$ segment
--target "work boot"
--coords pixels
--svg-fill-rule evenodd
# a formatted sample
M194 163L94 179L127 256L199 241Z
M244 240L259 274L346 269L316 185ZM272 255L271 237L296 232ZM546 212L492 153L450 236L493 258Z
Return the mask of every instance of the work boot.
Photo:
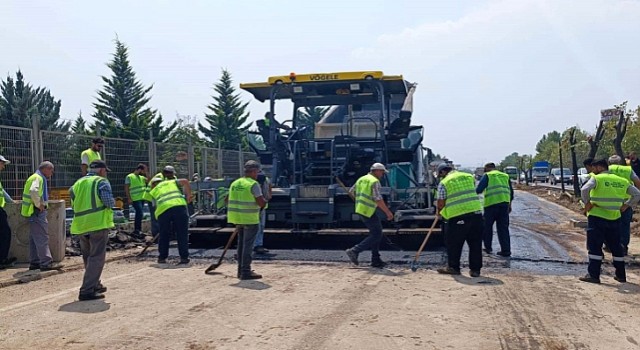
M376 259L371 262L370 266L376 268L381 268L381 269L387 266L387 263L383 261L380 259Z
M158 264L166 264L167 262L166 258L158 258L157 261Z
M358 253L354 251L353 252L353 248L350 248L345 251L348 257L353 264L357 266L359 265L358 258Z
M483 251L488 254L492 254L492 249L486 248L484 248Z
M600 284L601 282L599 278L595 278L590 275L591 274L587 274L584 276L579 278L580 281L591 283Z
M241 275L240 278L242 280L248 280L261 279L262 277L263 276L252 271L250 273Z
M40 270L42 271L59 270L60 270L65 266L59 263L51 263L50 265L46 266L40 266Z
M480 277L480 271L472 271L474 270L470 271L469 275L471 276L469 277Z
M5 269L9 267L12 267L17 258L13 257L9 258L8 258L0 262L0 270L3 269Z
M177 265L185 265L190 263L190 259L188 258L181 258L179 262L178 261Z
M621 277L615 276L614 279L615 280L621 283L626 283L627 281L626 282L626 277Z
M94 291L96 293L105 293L107 291L107 287L103 285L99 282L95 288Z
M496 253L498 255L504 257L510 257L511 255L511 253L510 252L506 252L500 251Z
M441 268L437 269L437 272L441 274L458 275L462 274L461 273L460 270L455 269L450 267L444 267L446 268Z
M95 293L83 294L79 294L79 300L82 301L95 300L99 299L103 299L105 298L104 294L99 294L101 293L93 292Z
M30 264L29 266L29 270L38 270L40 269L40 265L38 264Z
M269 252L270 251L262 246L258 246L254 248L254 252L257 254L265 254Z

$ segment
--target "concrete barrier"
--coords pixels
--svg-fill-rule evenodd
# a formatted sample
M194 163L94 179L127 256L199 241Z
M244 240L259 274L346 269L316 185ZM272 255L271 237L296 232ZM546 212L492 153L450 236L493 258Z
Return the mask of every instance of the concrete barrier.
M21 200L14 203L7 203L4 208L7 213L8 221L12 231L11 247L9 254L10 257L16 257L19 263L29 263L29 236L30 232L28 219L24 217L20 214L21 206ZM63 260L65 256L65 242L66 238L65 219L66 215L65 210L65 204L63 200L51 200L47 211L49 242L50 249L54 261L59 262Z

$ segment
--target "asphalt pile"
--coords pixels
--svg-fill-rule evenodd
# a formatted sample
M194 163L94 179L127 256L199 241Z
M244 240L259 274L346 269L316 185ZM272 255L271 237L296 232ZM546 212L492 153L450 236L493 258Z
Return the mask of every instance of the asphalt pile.
M146 245L146 242L152 239L152 237L143 233L133 233L120 230L112 230L109 234L109 241L107 247L107 251L132 249L138 247L142 247ZM66 243L66 256L77 256L81 255L79 240L78 238L73 236L67 236Z

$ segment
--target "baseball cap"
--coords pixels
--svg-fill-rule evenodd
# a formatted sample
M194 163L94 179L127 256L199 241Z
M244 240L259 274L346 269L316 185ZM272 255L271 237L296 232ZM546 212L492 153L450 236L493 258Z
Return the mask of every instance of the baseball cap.
M164 167L163 172L168 172L175 173L176 171L174 167L169 165Z
M109 172L112 170L110 169L109 169L104 161L100 160L95 160L91 162L89 166L90 169L98 169L103 168L107 170Z
M253 160L248 160L244 165L244 169L247 170L260 169L261 167L259 163Z
M150 180L150 184L152 184L158 182L164 181L164 179L160 177L154 177Z
M388 172L385 167L382 163L375 163L371 166L370 171L378 170L382 170L386 173L388 173Z
M0 156L0 162L3 162L5 164L10 164L11 162L3 156L1 154Z
M99 137L95 137L97 138L92 139L92 143L96 144L100 144L104 145L105 142L103 138Z
M446 163L441 163L437 166L436 171L438 173L442 172L440 171L448 170L452 170L453 168L452 166Z

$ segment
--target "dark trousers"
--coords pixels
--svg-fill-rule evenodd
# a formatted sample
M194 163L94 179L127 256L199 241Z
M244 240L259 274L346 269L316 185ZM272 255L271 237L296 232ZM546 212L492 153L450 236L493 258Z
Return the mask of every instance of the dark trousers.
M135 212L134 225L134 229L136 232L140 232L141 230L142 221L143 217L143 212L144 202L145 201L142 200L138 201L133 201L132 204L133 209L134 208Z
M105 229L88 233L79 236L79 240L80 244L85 271L82 285L80 289L80 294L89 294L93 293L100 282L100 278L105 264L106 254L106 247L108 240L108 236L109 230Z
M448 266L453 269L460 270L460 260L463 247L466 241L469 249L469 267L471 271L480 271L482 267L482 244L483 222L482 214L469 214L451 218L445 222L445 241L448 257Z
M252 252L259 227L259 223L254 225L236 225L236 230L238 230L237 255L238 263L238 277L249 275L251 272Z
M383 232L382 224L380 219L376 213L369 218L367 218L361 215L360 216L365 225L369 231L369 235L359 243L352 248L353 251L357 253L370 249L372 255L371 262L380 261L380 256L379 249L382 238Z
M505 203L495 204L484 208L484 225L483 240L485 249L492 251L493 229L494 222L496 224L497 234L502 253L511 253L510 244L509 221L509 204Z
M594 216L589 216L587 230L587 245L589 261L588 270L590 276L596 279L600 277L603 254L602 248L604 242L609 247L613 256L613 264L615 268L615 273L618 278L626 278L624 256L620 242L620 229L621 219L613 220L608 220Z
M7 260L11 242L11 235L12 237L11 229L8 223L7 215L4 209L0 208L0 264Z
M630 239L630 228L632 220L633 214L633 208L629 208L623 212L622 212L620 220L621 221L620 225L620 243L623 248L623 252L627 252Z
M188 244L188 236L189 218L186 206L179 206L168 209L159 216L157 221L160 229L159 234L158 250L160 259L166 259L168 256L171 229L174 228L176 232L176 236L178 244L178 249L181 259L186 259L189 257Z
M151 226L151 232L153 236L155 236L160 233L160 229L158 221L155 216L155 207L150 201L149 203Z

